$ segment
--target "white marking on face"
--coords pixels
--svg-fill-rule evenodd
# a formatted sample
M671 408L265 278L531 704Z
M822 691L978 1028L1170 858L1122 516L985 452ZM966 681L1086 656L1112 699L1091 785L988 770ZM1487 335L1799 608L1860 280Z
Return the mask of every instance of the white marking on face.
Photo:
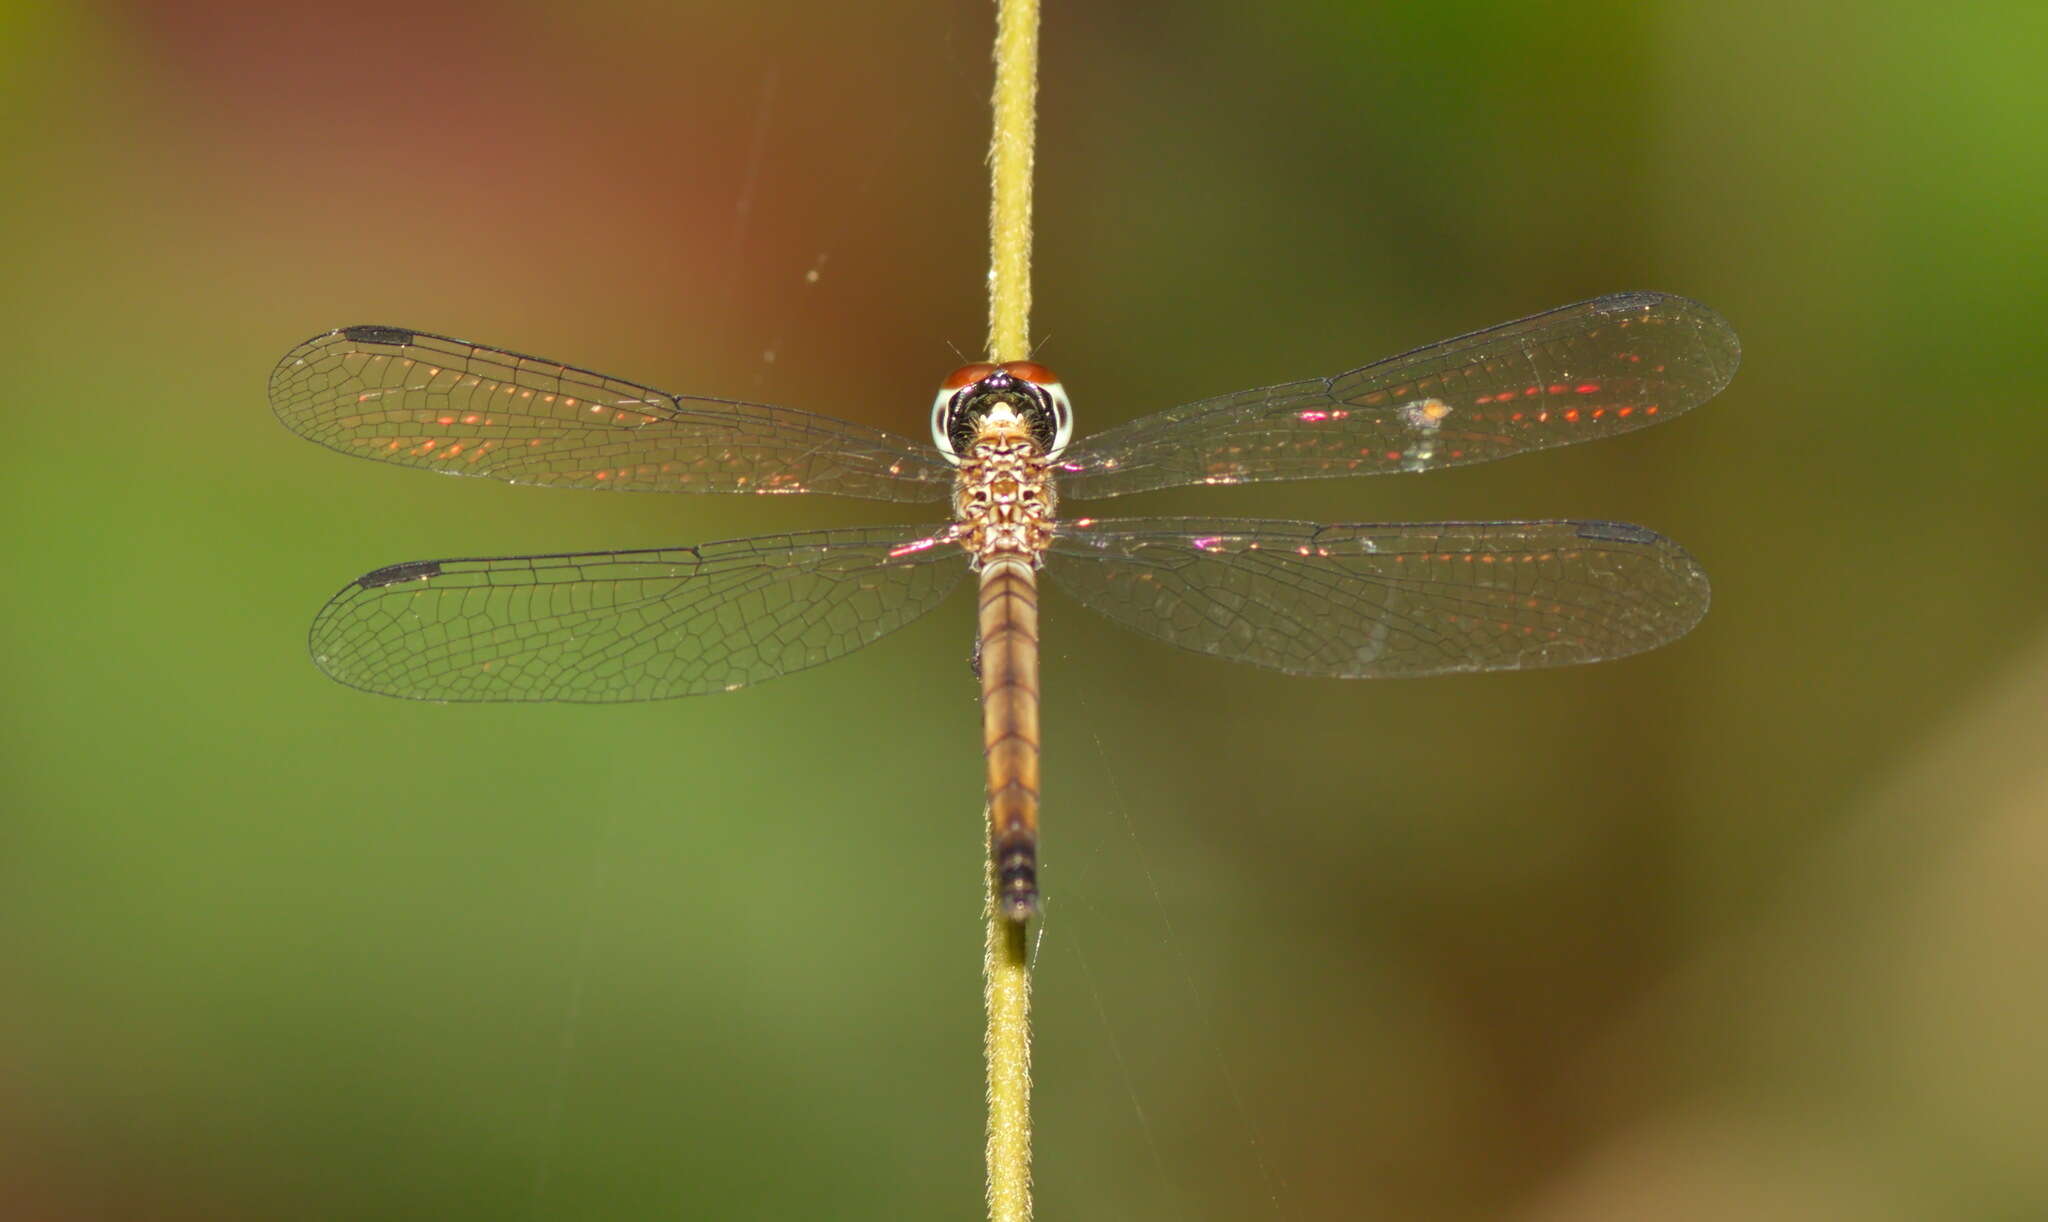
M931 430L935 445L949 463L956 466L960 464L961 456L955 452L948 428L950 403L960 391L943 387L935 395L931 415Z
M1073 409L1061 382L1037 383L1047 394L1050 400L1053 417L1053 438L1045 456L1049 459L1056 458L1070 443L1074 428Z

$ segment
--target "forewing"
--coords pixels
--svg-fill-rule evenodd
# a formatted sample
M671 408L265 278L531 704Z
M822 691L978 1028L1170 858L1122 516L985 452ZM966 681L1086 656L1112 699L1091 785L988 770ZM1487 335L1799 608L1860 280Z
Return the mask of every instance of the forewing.
M1327 525L1242 519L1077 519L1060 524L1046 569L1054 583L1111 620L1174 645L1294 674L1352 678L1408 676L1560 666L1626 656L1667 643L1686 633L1706 612L1710 593L1706 575L1678 545L1644 528L1616 523L1567 521Z
M1176 407L1102 432L1069 449L1057 463L1060 492L1071 497L1101 497L1188 484L1220 484L1435 470L1628 432L1676 415L1710 398L1728 383L1739 361L1739 343L1730 326L1711 310L1684 297L1632 292L1583 302L1432 345L1335 376L1255 389Z
M968 569L950 526L834 530L726 541L686 548L410 562L372 571L343 588L318 614L310 632L310 651L320 668L343 684L382 694L434 701L507 701L626 702L729 690L829 661L901 627L937 605Z
M446 473L494 477L515 483L603 489L770 494L820 492L892 501L930 501L948 495L953 471L935 451L883 430L791 409L671 393L552 361L398 327L357 325L314 337L289 352L272 373L269 396L279 419L293 432L343 453Z

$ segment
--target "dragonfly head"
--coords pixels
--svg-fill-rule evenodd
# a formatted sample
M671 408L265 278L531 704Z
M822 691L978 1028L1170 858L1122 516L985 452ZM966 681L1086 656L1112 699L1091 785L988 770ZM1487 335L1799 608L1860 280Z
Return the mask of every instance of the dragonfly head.
M956 465L986 429L1007 427L1020 429L1036 442L1044 458L1056 456L1071 440L1073 422L1071 405L1057 375L1042 365L1022 360L999 364L980 363L963 366L945 379L935 398L931 415L934 442L948 460Z

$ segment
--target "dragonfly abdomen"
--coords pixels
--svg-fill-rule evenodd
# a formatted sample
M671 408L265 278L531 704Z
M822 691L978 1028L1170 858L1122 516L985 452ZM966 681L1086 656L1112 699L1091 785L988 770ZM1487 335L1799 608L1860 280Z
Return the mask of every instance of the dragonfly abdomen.
M979 606L979 633L988 801L996 905L1005 916L1020 922L1034 915L1037 905L1036 855L1040 782L1040 749L1036 571L1021 557L1000 557L982 566Z

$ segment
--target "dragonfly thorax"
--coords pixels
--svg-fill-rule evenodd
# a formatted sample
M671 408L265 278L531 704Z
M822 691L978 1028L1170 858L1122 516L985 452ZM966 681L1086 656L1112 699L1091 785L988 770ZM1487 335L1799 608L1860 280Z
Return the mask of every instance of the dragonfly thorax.
M1056 498L1051 467L1027 418L1000 402L981 415L970 438L958 457L953 501L957 530L956 539L972 558L972 567L979 570L1002 558L1036 567L1051 542Z
M948 460L959 466L978 436L984 436L989 429L1023 431L1047 460L1057 455L1071 439L1073 422L1070 403L1057 375L1043 366L1022 360L999 365L984 363L963 366L945 379L935 398L932 413L932 431L935 444Z

